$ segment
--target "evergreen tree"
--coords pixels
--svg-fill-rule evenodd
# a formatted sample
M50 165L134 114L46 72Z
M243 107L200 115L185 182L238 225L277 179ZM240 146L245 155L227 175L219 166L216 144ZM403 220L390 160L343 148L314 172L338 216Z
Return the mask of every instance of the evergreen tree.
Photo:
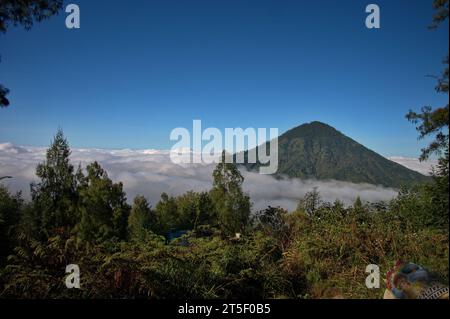
M245 180L234 163L226 163L225 158L225 152L222 153L222 161L218 164L213 172L213 187L210 194L217 214L219 226L224 234L233 234L237 232L243 232L248 223L250 214L251 205L249 197L242 191L242 185Z
M311 191L306 193L302 199L300 201L298 205L297 210L303 210L307 215L311 217L315 215L316 212L321 205L322 204L322 200L320 194L317 189L317 187L314 187Z
M353 209L358 212L360 212L364 211L364 207L360 197L358 196L355 201L353 205Z
M433 213L430 220L431 224L447 228L449 223L449 137L449 105L433 108L429 105L422 108L420 113L410 111L406 116L409 121L417 125L416 129L419 133L419 139L434 138L430 144L422 150L420 160L427 160L432 154L439 155L439 163L436 169L432 173L434 183L425 186L423 190L428 205L430 205ZM432 28L436 28L442 23L448 20L449 14L449 0L434 0L433 5L435 12ZM449 59L448 54L444 61L445 67L441 75L437 77L437 83L435 88L437 92L448 95L449 91Z
M196 196L196 212L194 224L194 230L200 225L206 225L217 226L217 219L214 213L214 206L212 201L208 192L202 192Z
M368 214L368 210L367 206L363 203L360 197L358 196L353 204L353 205L349 211L350 211L350 217L359 224L364 224L367 220Z
M176 228L181 229L196 229L198 225L210 223L215 224L215 222L210 216L213 209L211 201L209 197L208 193L198 193L190 191L176 198L177 214L178 219Z
M157 222L158 224L157 229L157 233L161 235L166 235L169 231L177 228L179 219L178 214L178 210L177 206L176 199L164 192L161 195L161 200L157 203L156 208Z
M141 196L137 196L134 200L133 204L128 220L128 227L129 235L130 239L140 240L144 240L149 231L155 226L156 221L156 217L149 204L145 197Z
M420 160L426 160L434 153L445 157L447 153L447 162L448 160L449 136L449 106L447 102L447 105L433 109L431 106L426 106L422 108L420 113L418 113L411 111L406 115L407 119L413 123L418 125L416 128L419 133L419 138L422 139L427 137L434 136L434 140L425 148L422 151ZM432 28L436 28L442 23L449 19L449 0L434 0L433 5L435 11ZM449 60L448 53L444 61L445 67L440 77L436 77L437 83L435 88L436 92L448 95L449 91Z
M74 172L74 168L70 163L69 159L71 152L67 141L61 129L57 133L51 145L46 154L46 158L43 163L39 164L36 169L36 176L40 179L39 183L31 185L31 191L33 204L35 211L39 217L38 226L39 231L49 235L57 231L69 231L75 224L77 220L76 210L74 205L77 199L77 187Z
M112 238L125 239L127 236L128 224L128 220L130 208L126 201L126 196L124 192L122 183L114 183L109 178L105 170L96 162L87 166L87 176L83 180L79 188L80 200L81 221L77 226L77 232L80 238L89 242L100 241Z

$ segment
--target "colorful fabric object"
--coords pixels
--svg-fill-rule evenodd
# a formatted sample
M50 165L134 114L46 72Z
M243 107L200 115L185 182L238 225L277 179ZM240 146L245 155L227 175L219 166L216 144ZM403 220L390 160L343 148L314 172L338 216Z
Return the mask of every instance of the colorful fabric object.
M449 299L449 287L441 284L436 280L433 277L426 269L413 263L407 263L398 261L393 269L387 273L387 289L385 295L385 299Z

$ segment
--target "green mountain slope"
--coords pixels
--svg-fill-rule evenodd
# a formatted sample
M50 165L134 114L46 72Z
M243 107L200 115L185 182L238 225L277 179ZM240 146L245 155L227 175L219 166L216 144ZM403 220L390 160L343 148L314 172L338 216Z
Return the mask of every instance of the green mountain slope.
M357 183L367 183L397 188L401 186L425 181L430 178L389 160L360 144L328 125L320 122L313 122L302 125L290 130L279 137L279 166L277 174L300 178L314 178L320 180L332 179ZM247 168L251 170L258 168L261 164L246 164Z

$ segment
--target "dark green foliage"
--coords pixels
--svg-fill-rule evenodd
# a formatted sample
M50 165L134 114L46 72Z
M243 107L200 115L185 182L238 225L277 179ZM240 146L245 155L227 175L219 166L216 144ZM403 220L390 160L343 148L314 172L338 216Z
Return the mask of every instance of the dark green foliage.
M366 266L370 264L377 264L384 275L399 260L414 261L438 273L444 283L448 285L448 260L449 256L448 241L448 229L422 226L413 218L414 210L399 209L395 204L387 211L379 212L375 210L369 210L369 206L358 200L352 207L344 208L339 205L322 205L313 217L308 217L303 211L299 211L289 217L288 221L289 227L295 231L292 235L291 244L284 253L285 257L283 261L289 271L299 271L306 277L308 297L319 298L330 298L338 296L346 298L381 298L385 289L368 289L365 285L365 279L367 275L364 271ZM408 201L412 201L411 205L424 205L425 198L417 200L414 195L406 196L402 199L405 205L409 205ZM382 288L386 288L382 282Z
M135 240L142 241L147 238L150 231L156 228L156 217L155 213L151 208L147 200L142 196L137 196L134 200L128 220L128 224L129 238Z
M113 238L124 239L127 237L128 225L128 219L130 211L130 207L127 203L122 183L114 183L108 176L98 163L95 162L87 166L87 176L82 179L82 183L79 187L79 198L80 196L79 206L81 219L75 230L81 239L90 242L101 241Z
M306 212L309 216L313 216L316 212L319 207L321 206L322 202L320 195L316 188L315 188L311 191L306 193L303 199L301 199L298 205L297 210L302 210Z
M270 207L257 213L254 217L254 223L256 228L261 230L272 235L276 235L281 234L286 231L286 226L285 219L288 211L280 207Z
M422 149L421 160L427 160L431 154L435 153L441 155L448 147L449 135L448 131L449 117L449 107L447 106L433 110L428 106L421 109L422 113L417 113L410 111L407 115L408 120L415 124L418 124L417 129L419 133L419 138L422 139L431 135L435 135L435 140L429 144L426 148Z
M0 298L247 298L382 298L383 289L366 289L366 265L377 264L384 275L399 259L419 264L431 270L448 286L449 263L448 192L449 185L448 106L436 109L425 108L421 114L411 113L407 117L417 124L421 137L435 134L436 140L423 152L423 159L434 152L440 154L439 164L428 183L401 188L398 196L389 203L365 203L359 198L349 207L338 201L331 203L322 202L317 188L306 194L294 212L271 206L250 218L250 200L242 190L244 179L235 165L222 162L214 169L212 191L202 193L189 192L175 198L163 193L154 211L143 196L135 197L132 209L127 203L122 184L113 182L97 162L87 165L85 176L81 167L75 172L69 160L70 150L61 130L57 133L44 162L37 167L36 174L41 181L32 187L32 203L24 203L19 194L13 195L0 185ZM362 146L325 124L316 122L293 129L280 138L280 173L298 177L329 178L394 186L425 180L422 176L389 161ZM9 23L20 23L30 28L33 19L40 20L57 11L60 1L15 1L1 0L0 5L0 31L4 31ZM78 264L81 270L81 289L67 289L64 284L65 268L69 264ZM434 0L437 11L433 21L438 24L448 18L448 0ZM448 66L438 84L437 91L448 93ZM162 235L179 230L189 230L185 235L169 242ZM7 105L7 90L0 86L0 106ZM242 237L232 236L241 231Z
M68 143L63 134L62 130L59 130L46 154L46 160L36 168L36 174L40 182L32 185L31 189L32 195L32 200L35 212L39 212L39 216L35 219L37 223L36 228L42 235L50 236L58 232L69 232L73 227L77 221L78 216L73 204L77 202L77 185L74 174L74 169L69 160L70 150Z
M280 207L270 207L270 205L267 209L257 212L253 217L252 223L255 230L260 232L268 238L272 238L279 246L282 251L290 244L290 233L288 225L286 221L289 215L288 211Z
M409 121L417 125L416 128L419 134L419 139L430 138L434 138L426 148L422 149L421 160L426 160L433 154L439 156L439 161L437 166L432 173L433 177L433 182L424 186L422 192L429 200L426 204L427 213L420 214L420 218L428 224L444 226L448 227L449 223L449 105L433 108L429 106L422 107L420 114L410 111L406 116ZM437 27L448 19L449 13L449 0L434 0L433 5L435 12L433 19L433 29ZM449 59L448 54L444 61L445 67L440 77L437 77L436 92L446 94L448 99L449 87Z
M7 97L5 97L9 94L9 90L2 85L0 85L0 108L9 106L10 103Z
M157 203L156 208L157 221L158 225L155 231L159 234L165 235L172 230L185 230L196 229L202 225L218 226L217 218L212 200L209 193L203 192L199 193L190 191L177 197L171 197L164 193L161 196L161 200Z
M188 192L175 198L163 193L154 211L143 196L136 197L130 212L122 184L111 181L103 168L95 162L87 166L85 176L80 166L75 173L69 161L70 149L59 131L47 153L46 161L36 169L41 182L34 186L33 201L25 205L19 195L13 196L0 187L0 227L1 231L0 297L16 298L307 298L344 296L351 298L381 298L382 290L370 290L365 287L365 267L372 263L378 264L383 272L387 271L397 259L411 260L435 271L444 282L448 282L448 215L437 214L448 202L442 202L442 180L412 188L404 188L392 203L364 203L358 198L352 206L347 207L337 200L334 204L323 202L316 188L306 194L293 213L280 208L269 207L250 218L250 201L242 190L243 178L234 164L219 163L213 173L214 181L212 190L208 193ZM81 289L67 289L64 284L65 265L76 263L81 268ZM165 237L168 231L190 230L184 235L169 242ZM442 161L441 176L447 167ZM237 231L242 233L240 237L233 236Z
M175 198L170 196L165 193L163 193L160 200L156 206L156 211L158 223L158 228L157 230L159 234L164 235L168 233L172 229L178 228L179 224L179 219L177 206Z
M122 183L115 183L109 179L107 174L96 161L86 167L87 175L83 174L81 167L75 172L69 158L70 154L69 146L61 130L59 130L46 154L46 160L37 166L36 174L40 181L32 186L32 200L31 205L25 207L21 215L20 231L34 238L46 239L58 235L66 237L73 233L77 233L80 239L90 242L100 241L113 238L124 239L128 236L128 219L130 207L127 203Z
M448 19L449 13L449 0L434 0L433 3L433 8L435 9L435 13L433 17L433 23L430 28L435 28L441 23Z
M434 183L428 184L428 192L431 198L431 202L433 206L433 210L437 213L434 214L436 220L437 218L437 223L448 227L449 223L449 151L448 148L445 152L444 156L439 159L439 162L433 175Z
M222 161L217 166L213 173L213 187L210 193L211 198L214 204L214 207L217 214L217 219L220 227L224 234L232 235L236 233L243 233L249 220L251 206L249 197L242 192L242 185L245 180L234 163L226 163L225 158L225 151L222 155Z
M16 26L21 25L28 29L32 27L34 20L39 22L50 17L58 12L62 8L63 0L2 0L0 3L0 32L6 32L9 26L12 25Z
M439 228L448 228L449 222L448 200L448 184L442 184L442 181L438 177L435 182L408 189L404 188L400 191L398 197L394 199L391 205L402 217L410 221L410 225L416 228L424 228L428 227ZM443 193L446 189L447 193Z
M23 205L23 201L20 194L11 195L7 189L0 184L0 265L4 262L5 258L11 253L14 243L14 229L18 224L21 210Z
M5 267L0 269L0 296L10 298L231 298L317 298L343 296L350 298L380 298L384 290L373 290L365 288L365 267L372 262L379 265L383 273L389 270L397 259L410 260L425 266L436 272L444 282L448 282L448 229L426 226L414 219L407 209L414 210L429 199L412 194L402 196L403 207L394 202L384 211L374 210L372 206L357 200L353 206L345 207L340 203L321 203L311 216L301 209L292 213L271 207L255 216L252 231L245 234L238 240L224 238L220 232L206 231L206 225L168 244L165 239L149 232L138 240L107 240L93 244L80 240L76 235L66 238L57 236L42 240L37 240L22 234L17 237L17 246ZM81 269L81 290L64 288L65 266L70 263L76 263ZM150 208L142 197L137 197L129 220L149 212ZM145 219L136 218L130 225L145 225ZM184 240L189 245L179 245Z
M428 223L444 225L449 225L449 106L448 105L438 108L424 107L420 114L411 111L407 114L407 118L413 123L418 125L416 129L419 133L419 139L423 139L429 137L434 137L434 139L426 148L422 149L421 160L427 160L433 153L439 156L438 165L432 173L433 181L423 187L430 201L428 207L430 216L424 216L423 218L428 220ZM447 66L442 76L438 81L436 91L448 94L448 56L446 62Z
M399 187L405 184L410 185L428 180L428 178L399 164L393 162L370 150L326 124L318 122L312 122L295 128L279 136L279 164L277 174L306 179L310 178L322 180L332 179L357 183L367 183L392 187ZM252 169L259 168L258 164L247 164L247 168Z

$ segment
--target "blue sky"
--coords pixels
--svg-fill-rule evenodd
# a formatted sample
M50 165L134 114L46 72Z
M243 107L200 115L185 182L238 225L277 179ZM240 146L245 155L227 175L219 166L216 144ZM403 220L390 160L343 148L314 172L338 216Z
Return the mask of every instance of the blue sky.
M204 127L278 127L281 133L302 123L317 120L327 123L370 148L384 155L417 156L423 143L418 143L415 128L403 118L409 109L418 109L424 105L441 106L447 98L434 92L435 81L425 75L441 73L443 57L448 53L448 25L434 32L427 29L433 13L430 0L340 1L192 0L127 1L73 0L81 8L81 30L65 29L66 12L35 26L29 31L14 27L0 37L0 82L10 89L11 108L0 110L0 142L11 142L21 145L47 145L58 127L62 127L73 147L128 148L147 148L168 149L174 144L168 139L172 129L178 127L191 128L193 119L201 119ZM374 2L381 7L381 30L365 28L365 6Z

